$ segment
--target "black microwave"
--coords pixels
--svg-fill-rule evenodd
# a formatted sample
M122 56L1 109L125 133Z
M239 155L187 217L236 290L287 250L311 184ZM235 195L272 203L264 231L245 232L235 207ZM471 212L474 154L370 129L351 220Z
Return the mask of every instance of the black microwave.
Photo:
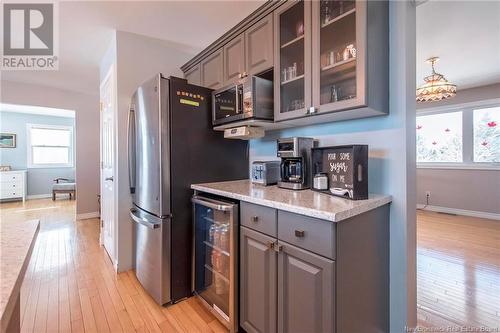
M274 105L273 100L273 82L269 80L255 76L247 76L236 83L217 90L212 92L212 117L214 126L250 119L263 120L273 120L273 109Z

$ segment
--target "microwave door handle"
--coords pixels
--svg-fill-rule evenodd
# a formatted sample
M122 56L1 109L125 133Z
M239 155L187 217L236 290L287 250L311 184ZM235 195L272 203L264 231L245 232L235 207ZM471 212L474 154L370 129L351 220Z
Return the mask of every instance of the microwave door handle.
M237 83L235 87L236 97L236 104L235 108L236 114L239 114L241 111L239 107L239 86Z

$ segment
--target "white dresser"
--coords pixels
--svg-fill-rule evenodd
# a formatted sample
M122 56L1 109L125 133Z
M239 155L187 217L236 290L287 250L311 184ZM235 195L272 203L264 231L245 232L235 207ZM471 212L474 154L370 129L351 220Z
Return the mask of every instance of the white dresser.
M27 192L27 170L17 170L15 171L4 171L0 172L0 199L13 199L18 198L23 200L23 202L25 201Z

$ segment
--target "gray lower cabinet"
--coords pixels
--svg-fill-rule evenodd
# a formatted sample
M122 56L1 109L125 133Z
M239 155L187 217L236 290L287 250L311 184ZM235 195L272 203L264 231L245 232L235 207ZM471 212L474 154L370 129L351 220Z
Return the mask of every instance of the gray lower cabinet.
M240 325L249 333L259 332L266 333L276 332L277 318L276 319L277 303L277 295L276 291L277 285L277 252L274 250L275 238L267 236L263 234L249 229L245 227L240 227Z
M307 332L334 332L335 322L334 300L335 270L334 261L322 257L283 242L279 241L278 246L279 251L278 266L278 332L296 333Z
M253 204L241 202L240 250L240 326L248 332L276 333L313 332L346 333L389 332L389 204L337 223Z
M213 53L203 60L200 65L202 85L207 88L216 89L221 88L223 84L223 50L221 49Z

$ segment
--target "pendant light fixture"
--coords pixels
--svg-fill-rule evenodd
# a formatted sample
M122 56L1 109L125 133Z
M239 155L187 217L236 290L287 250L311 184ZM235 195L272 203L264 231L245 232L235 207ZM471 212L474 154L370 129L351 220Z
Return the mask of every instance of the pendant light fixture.
M426 60L426 62L431 64L432 69L432 73L424 78L425 83L416 89L416 101L419 102L437 101L447 99L456 96L456 85L452 84L446 80L444 76L440 74L435 71L435 63L440 59L437 57L432 57Z

